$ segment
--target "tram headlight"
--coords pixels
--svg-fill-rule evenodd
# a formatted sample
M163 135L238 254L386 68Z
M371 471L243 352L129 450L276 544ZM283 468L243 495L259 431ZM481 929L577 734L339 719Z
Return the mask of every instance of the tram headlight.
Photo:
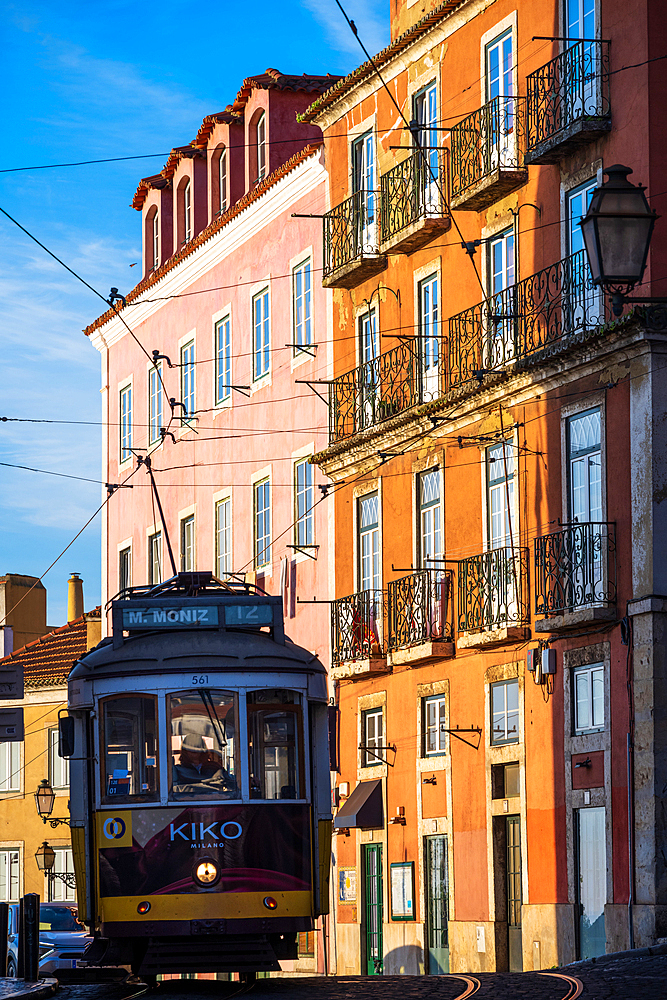
M137 908L137 912L142 915L148 913L151 908L151 905L149 901L143 901L138 904Z
M207 860L199 863L196 868L195 873L195 878L203 885L207 886L212 884L218 879L219 873L218 867L210 860Z
M276 899L270 896L264 898L263 902L266 907L271 910L275 910L277 908L278 904Z

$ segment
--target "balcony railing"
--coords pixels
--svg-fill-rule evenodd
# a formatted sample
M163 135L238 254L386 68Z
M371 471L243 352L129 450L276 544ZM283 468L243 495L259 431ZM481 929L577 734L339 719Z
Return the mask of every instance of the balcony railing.
M500 371L507 364L518 361L550 346L565 345L567 338L599 327L605 320L603 296L593 284L585 253L583 249L570 256L490 297L486 300L449 319L449 360L448 385L450 389L482 379L484 375Z
M424 569L391 582L388 586L388 650L398 649L430 642L453 642L453 572L448 571Z
M525 130L525 99L513 96L495 98L454 126L451 131L452 181L452 206L478 211L506 193L525 182L527 174L524 168ZM488 185L481 184L488 179Z
M366 659L383 656L384 629L383 625L384 603L383 591L367 590L337 600L332 603L332 659L335 664L356 659Z
M458 577L458 632L472 632L490 628L498 628L523 625L529 621L527 582L528 550L523 548L498 548L459 562Z
M616 553L615 524L605 522L586 522L566 525L557 531L535 539L535 609L537 615L547 617L592 606L605 607L614 606L616 599Z
M342 281L349 285L346 280L350 267L356 263L361 267L365 261L376 271L384 265L384 259L380 257L379 246L379 191L362 190L355 193L349 198L325 214L323 224L324 257L323 264L323 281L328 284L335 284L338 276L345 272ZM356 276L353 283L363 279Z
M401 243L401 233L410 244L406 249L412 250L424 244L435 235L426 227L441 224L437 227L439 232L443 231L449 223L446 199L447 183L445 149L425 149L415 152L381 177L381 240L383 245ZM405 234L406 230L421 222L425 224L418 233Z
M609 42L598 40L581 40L568 47L557 57L527 77L527 161L535 163L554 163L572 147L594 139L609 130L611 122Z

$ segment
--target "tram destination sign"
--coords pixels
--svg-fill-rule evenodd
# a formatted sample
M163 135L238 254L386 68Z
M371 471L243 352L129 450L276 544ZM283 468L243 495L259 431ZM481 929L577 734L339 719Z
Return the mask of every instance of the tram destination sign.
M154 629L215 626L219 625L218 606L190 605L167 607L135 607L122 609L122 628L129 631L135 629Z

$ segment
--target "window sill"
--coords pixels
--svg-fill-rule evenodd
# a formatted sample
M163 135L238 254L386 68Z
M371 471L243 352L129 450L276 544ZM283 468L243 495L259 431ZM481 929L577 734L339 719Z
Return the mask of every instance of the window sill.
M270 387L272 383L272 374L270 370L269 372L256 379L253 379L250 388L251 395L267 387Z

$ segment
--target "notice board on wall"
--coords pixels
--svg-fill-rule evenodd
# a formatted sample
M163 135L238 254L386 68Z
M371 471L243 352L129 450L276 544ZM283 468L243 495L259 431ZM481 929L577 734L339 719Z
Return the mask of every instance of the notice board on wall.
M414 899L414 862L400 862L390 864L391 914L391 920L415 920Z
M339 903L357 904L357 871L356 867L345 867L339 868L338 889Z

